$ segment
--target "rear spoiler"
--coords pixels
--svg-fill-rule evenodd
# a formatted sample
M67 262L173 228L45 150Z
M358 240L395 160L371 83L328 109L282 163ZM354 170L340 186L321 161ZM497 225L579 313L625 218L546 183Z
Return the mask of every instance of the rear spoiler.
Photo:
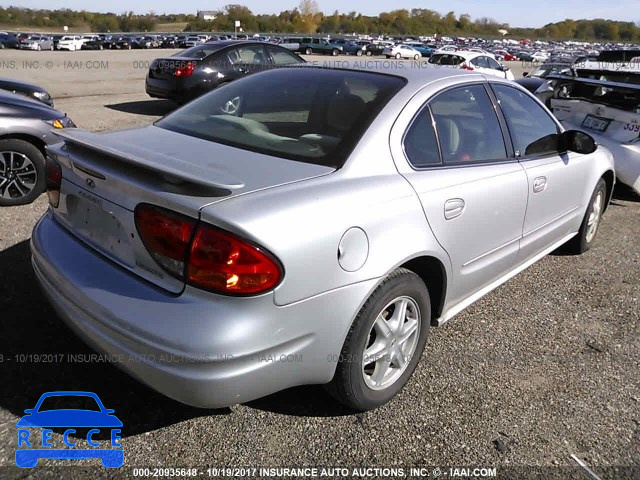
M553 74L546 77L546 80L561 80L570 81L592 85L598 86L618 88L628 89L635 90L640 90L640 84L627 83L607 81L608 80L600 80L588 78L563 75Z
M111 142L105 140L100 134L87 131L80 129L70 128L62 130L58 130L54 132L68 144L76 145L111 157L118 161L144 169L160 175L167 181L171 183L181 183L186 182L200 186L212 188L218 188L232 190L244 187L244 183L233 177L223 170L199 167L192 164L186 165L182 169L179 160L156 151L146 150L132 144L115 145Z

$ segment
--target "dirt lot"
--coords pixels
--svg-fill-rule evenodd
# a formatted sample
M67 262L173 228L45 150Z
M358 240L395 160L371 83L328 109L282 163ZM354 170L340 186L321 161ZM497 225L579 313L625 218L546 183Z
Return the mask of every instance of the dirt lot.
M133 467L175 467L200 467L199 475L207 475L206 467L306 466L385 467L407 468L420 465L439 468L443 476L455 476L449 467L496 467L497 478L590 478L571 457L573 453L603 478L640 478L640 203L637 197L620 188L602 223L596 247L581 257L550 255L431 334L426 352L411 382L394 401L377 411L355 415L335 405L319 387L296 388L261 400L223 410L209 411L185 407L146 388L106 362L74 362L68 354L91 354L60 322L39 292L31 270L28 243L32 227L48 205L44 196L30 206L0 209L0 478L25 478L25 472L12 467L17 440L16 421L44 392L64 389L95 391L123 422L124 469L118 473L133 476ZM169 51L25 52L3 50L0 56L0 75L43 85L54 96L57 108L69 114L80 127L98 131L144 126L172 109L167 102L148 99L143 88L148 61ZM106 475L98 461L89 461L90 469L53 470L40 467L30 473L34 478L88 478ZM516 77L532 67L512 63ZM334 60L328 57L314 57L319 62Z

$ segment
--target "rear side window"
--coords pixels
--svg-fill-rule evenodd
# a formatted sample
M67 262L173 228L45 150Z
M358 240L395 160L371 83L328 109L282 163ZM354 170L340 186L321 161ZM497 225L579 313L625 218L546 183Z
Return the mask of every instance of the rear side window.
M430 101L430 105L434 118L441 149L443 162L447 164L456 164L479 163L505 160L507 156L501 128L490 98L482 85L471 85L459 87L443 92Z
M267 46L274 64L278 66L283 66L299 64L305 62L299 58L299 57L288 51L283 49Z
M410 126L404 138L403 143L406 155L411 165L417 168L422 168L430 166L439 165L441 161L437 138L433 126L431 113L428 107L422 110L416 117Z
M506 120L517 156L534 156L557 153L559 149L559 130L557 125L550 115L535 101L524 92L510 86L494 84L493 87Z

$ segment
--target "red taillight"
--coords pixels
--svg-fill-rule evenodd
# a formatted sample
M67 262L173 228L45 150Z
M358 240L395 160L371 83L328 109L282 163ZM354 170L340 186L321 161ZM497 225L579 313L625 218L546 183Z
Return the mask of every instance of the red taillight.
M191 76L195 68L195 62L187 62L185 66L183 67L178 68L174 71L174 75L177 77L186 77Z
M237 295L249 295L262 293L274 288L280 281L282 277L281 269L275 259L260 248L229 233L207 226L202 224L197 231L191 249L187 271L187 282L192 285L219 293Z
M174 276L180 279L184 279L185 261L195 226L196 221L162 208L145 205L139 205L135 211L135 221L138 232L146 248L157 263Z
M465 63L463 63L462 65L461 63L461 68L465 70L472 71L475 69L469 65Z
M60 191L62 179L62 170L60 165L54 160L47 156L45 161L46 181L46 187L50 204L55 208L59 206Z
M282 271L277 261L270 254L259 247L232 234L205 224L196 225L196 220L181 215L162 208L143 204L138 206L135 211L135 221L139 235L150 254L164 269L174 276L195 287L227 295L256 295L275 288L282 278Z

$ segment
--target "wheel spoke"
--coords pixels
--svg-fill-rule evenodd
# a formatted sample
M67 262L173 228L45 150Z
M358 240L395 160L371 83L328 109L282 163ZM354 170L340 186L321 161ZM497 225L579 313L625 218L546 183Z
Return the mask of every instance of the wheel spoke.
M418 322L414 319L409 319L404 325L399 337L397 341L401 349L404 345L412 336L416 331L418 327Z
M382 338L386 338L392 336L393 332L383 315L383 311L377 318L374 324L374 327L377 333L381 335Z
M384 357L376 362L374 371L371 377L372 382L377 386L380 386L383 382L391 365L391 361L389 357Z
M407 313L408 301L405 297L395 304L395 309L393 315L393 329L395 334L399 335L404 325Z
M407 358L402 351L401 349L397 354L393 356L392 362L395 367L395 368L400 369L404 368L404 367L407 362Z
M363 365L367 365L379 361L383 357L390 355L387 342L381 339L375 341L370 347L365 350L363 358Z

